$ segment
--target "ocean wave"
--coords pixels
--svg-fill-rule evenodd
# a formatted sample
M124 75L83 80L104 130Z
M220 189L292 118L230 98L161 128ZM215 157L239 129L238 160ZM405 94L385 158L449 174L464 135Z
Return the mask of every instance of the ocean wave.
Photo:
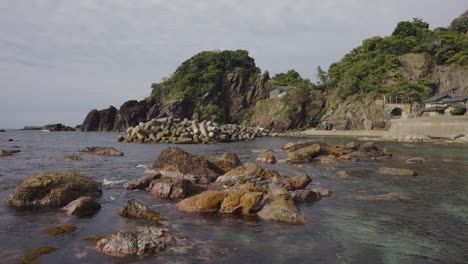
M140 164L135 167L139 168L146 168L149 166L142 164Z
M103 185L112 185L110 186L122 184L126 182L126 180L109 180L106 178L104 178L103 183Z

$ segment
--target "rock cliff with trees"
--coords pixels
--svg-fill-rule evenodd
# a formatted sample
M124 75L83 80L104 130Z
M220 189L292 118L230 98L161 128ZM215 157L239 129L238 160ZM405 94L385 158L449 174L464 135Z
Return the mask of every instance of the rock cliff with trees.
M271 77L267 70L262 73L246 50L203 51L197 54L180 65L171 76L151 85L151 93L145 100L139 101L133 100L125 102L118 110L113 106L103 110L91 110L81 127L82 131L122 131L155 118L169 117L205 120L210 120L221 123L237 123L250 126L260 126L273 131L296 130L311 127L326 128L325 125L338 129L385 129L388 125L389 117L383 106L382 95L404 98L411 102L418 102L435 94L448 93L454 96L468 93L468 12L465 12L446 28L429 29L429 24L419 19L399 22L390 36L368 38L337 62L330 65L328 72L317 66L317 84L302 77L294 70L276 74ZM283 97L270 97L269 90L280 86L292 88Z

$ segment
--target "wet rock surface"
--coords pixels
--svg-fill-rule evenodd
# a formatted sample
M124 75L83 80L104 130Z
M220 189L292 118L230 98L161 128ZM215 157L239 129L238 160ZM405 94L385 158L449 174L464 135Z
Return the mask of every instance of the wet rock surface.
M170 245L175 244L175 240L170 233L168 229L151 226L137 226L137 227L121 231L108 237L99 240L96 244L96 249L108 254L116 256L135 255L142 256L157 255L164 250Z
M274 150L272 150L270 149L261 154L256 158L256 162L272 164L275 164L276 162L276 158L274 154Z
M63 208L62 209L66 211L68 214L80 217L89 216L93 215L94 214L101 209L101 206L94 198L86 196L83 196L71 202Z
M16 208L60 208L68 204L74 200L82 196L88 196L94 198L99 197L102 193L100 185L87 176L81 174L77 172L47 172L34 174L22 180L14 192L6 199L5 204L8 206Z
M127 201L127 202L119 211L119 215L123 217L141 219L153 222L158 222L160 218L160 214L157 212L151 209L139 201L134 199L131 199Z

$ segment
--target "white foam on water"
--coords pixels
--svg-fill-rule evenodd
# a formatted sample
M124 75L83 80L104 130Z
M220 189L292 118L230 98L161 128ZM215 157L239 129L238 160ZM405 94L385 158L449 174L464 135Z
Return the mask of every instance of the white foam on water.
M126 180L108 180L105 178L104 177L103 184L106 185L116 185L121 184L126 182Z
M140 164L135 167L139 168L147 168L147 165L141 164Z

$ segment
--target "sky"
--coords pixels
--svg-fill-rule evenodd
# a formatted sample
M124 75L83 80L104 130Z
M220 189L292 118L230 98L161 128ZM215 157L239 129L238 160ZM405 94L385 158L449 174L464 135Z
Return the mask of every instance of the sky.
M80 124L91 109L102 109L113 105L118 108L124 102L131 99L141 100L150 93L150 85L171 74L181 62L204 50L247 49L262 71L267 70L272 74L295 69L304 77L314 80L317 64L327 69L330 64L337 61L353 48L359 46L364 38L389 35L399 21L420 18L431 24L431 28L446 26L468 8L466 0L304 0L287 1L283 0L211 0L199 1L165 0L79 0L1 0L0 5L0 128L21 128L26 125L41 125L55 123L74 125Z

